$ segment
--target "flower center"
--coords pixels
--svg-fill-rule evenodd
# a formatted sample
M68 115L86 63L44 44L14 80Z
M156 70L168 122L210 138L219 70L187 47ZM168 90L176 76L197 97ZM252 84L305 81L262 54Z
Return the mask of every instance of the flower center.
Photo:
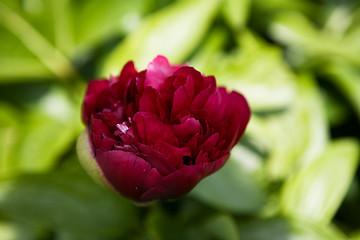
M192 165L194 165L194 162L190 156L183 156L183 164L187 166Z

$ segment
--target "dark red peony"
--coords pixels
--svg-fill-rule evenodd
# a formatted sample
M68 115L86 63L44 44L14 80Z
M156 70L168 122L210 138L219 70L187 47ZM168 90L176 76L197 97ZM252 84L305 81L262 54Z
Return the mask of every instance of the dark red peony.
M101 80L91 81L88 85L82 109L82 119L86 126L86 130L79 138L77 147L80 160L88 172L96 179L111 186L114 190L138 203L143 203L158 199L166 199L179 197L191 191L200 180L221 168L229 157L232 148L243 134L250 117L250 109L244 97L235 91L228 93L225 88L217 87L214 76L204 76L192 67L184 66L171 66L166 58L158 55L148 66L147 70L137 72L132 61L127 63L118 77L111 76L109 80Z

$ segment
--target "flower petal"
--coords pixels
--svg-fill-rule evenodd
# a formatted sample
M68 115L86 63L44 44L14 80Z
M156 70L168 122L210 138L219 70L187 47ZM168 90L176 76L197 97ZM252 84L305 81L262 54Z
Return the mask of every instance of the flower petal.
M138 134L141 139L143 143L150 144L154 144L160 139L174 145L174 146L178 146L178 140L170 126L161 121L157 116L151 113L145 112L139 112L134 115L133 120L136 124Z
M117 77L111 76L110 79L110 88L112 92L116 99L120 99L123 100L126 91L128 86L129 86L131 80L135 78L137 72L132 61L129 61L129 62L125 64L120 74L121 75Z
M215 91L217 85L209 83L209 85L204 89L200 90L200 91L195 97L190 107L191 110L193 111L197 111L202 108L207 101L210 95Z
M102 121L102 120L92 117L91 122L90 136L95 147L96 151L103 151L112 150L115 144L117 144L117 140L112 137L113 134L112 134L107 125L105 125Z
M153 147L142 144L137 144L138 149L138 153L136 153L140 156L154 168L156 168L160 174L165 176L176 170L176 165L168 159L165 155L154 148Z
M203 130L202 127L201 123L196 119L191 117L192 118L189 118L183 123L175 125L172 125L172 128L175 134L178 138L180 140L183 142L188 142L196 133L200 133L201 134Z
M175 169L180 168L183 166L183 162L184 156L186 156L191 157L191 153L189 148L187 147L178 148L166 142L162 141L158 141L154 146L153 148L160 152L165 156L167 160L167 164L171 164L174 168L173 170L177 170Z
M158 108L157 104L158 100L158 95L155 89L148 87L146 88L145 88L141 97L139 101L139 111L143 112L147 112L152 113L158 115Z
M175 171L169 175L160 179L157 185L145 192L140 198L144 201L150 201L154 199L164 199L175 198L186 194L192 190L200 180L209 175L218 167L216 162L208 162L203 164L186 166L182 168Z
M169 64L168 60L165 57L158 55L152 62L148 64L147 68L145 81L144 86L145 87L150 86L156 89L160 89L164 83L166 78L172 75L174 71L174 68Z
M185 86L182 86L175 90L174 94L172 107L171 114L171 119L174 119L181 110L186 109L184 110L188 109L188 106L191 102L187 93L184 87Z
M152 168L150 164L143 159L139 157L133 152L127 152L119 150L115 150L113 151L109 151L102 153L97 156L97 161L105 177L110 184L120 193L126 197L130 198L138 202L141 198L141 195L149 189L157 185L157 184L161 178L161 176L155 168Z
M101 80L94 80L90 82L88 84L84 100L82 107L82 119L85 124L89 124L90 123L91 115L92 114L99 110L101 110L101 108L96 108L99 106L98 101L100 95L104 92L108 92L109 82L108 80L103 79ZM109 97L108 95L107 98Z
M217 150L217 148L216 146L219 140L219 133L217 132L211 136L204 142L199 146L199 149L204 150L204 152L209 153L209 155L215 151Z
M233 91L229 94L227 93L225 94L226 91L221 91L225 99L224 105L226 106L226 115L224 121L228 122L228 129L226 139L228 142L229 148L231 148L238 142L240 138L243 134L249 121L251 113L250 108L244 96L237 92Z

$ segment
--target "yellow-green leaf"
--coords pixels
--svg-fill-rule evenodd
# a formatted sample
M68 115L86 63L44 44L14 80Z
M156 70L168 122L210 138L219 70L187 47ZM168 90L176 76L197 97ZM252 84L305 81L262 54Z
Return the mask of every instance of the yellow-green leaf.
M315 222L327 223L331 220L342 201L347 191L352 180L358 164L359 156L359 141L351 139L337 140L330 144L321 157L314 161L307 167L298 172L293 178L288 180L285 184L281 196L281 206L284 213L290 216L308 221Z

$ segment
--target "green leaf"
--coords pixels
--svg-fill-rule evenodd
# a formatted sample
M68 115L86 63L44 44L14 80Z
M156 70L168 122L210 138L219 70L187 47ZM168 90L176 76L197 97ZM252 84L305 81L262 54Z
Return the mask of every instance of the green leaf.
M0 163L2 166L0 173L1 178L24 172L45 172L52 168L58 160L59 157L66 152L71 145L82 128L75 105L71 102L66 94L62 89L57 88L53 88L36 101L33 102L21 110L17 109L10 105L5 105L0 112L0 116L4 116L0 122L0 136L2 139L0 147L3 150L0 155Z
M233 29L233 30L237 31L241 30L241 28L245 26L249 13L250 8L251 0L226 0L224 3L223 10L223 15L225 19Z
M20 219L16 220L9 220L5 222L0 222L0 239L5 240L32 240L43 239L47 237L47 233L43 228L36 224L27 222Z
M197 186L190 194L205 203L217 208L236 213L253 213L259 210L263 206L265 199L265 195L256 179L244 170L238 156L237 158L231 157L222 169L201 181ZM242 155L241 158L247 155Z
M167 239L169 236L174 235L176 236L175 232L174 221L171 221L171 217L162 209L157 205L154 205L150 210L145 221L145 225L147 234L150 239L156 240Z
M65 54L69 53L72 49L75 43L73 33L74 32L73 27L73 23L71 13L71 8L70 3L74 1L68 0L59 0L55 1L50 1L50 7L53 17L54 38L55 40L54 46L60 51ZM46 19L43 16L42 20Z
M358 56L358 52L357 45L348 43L349 39L345 39L343 43L343 36L332 32L328 32L323 29L322 30L316 28L314 23L313 23L301 13L288 11L288 12L279 13L271 22L270 31L271 35L278 41L291 47L292 48L298 50L291 57L296 64L302 64L305 59L312 59L314 58L318 60L327 61L330 59L343 58L349 60L358 66L360 63L360 59ZM301 55L300 51L308 57L303 59L297 57L301 56ZM341 31L345 32L346 28ZM333 11L337 11L335 7Z
M55 240L103 240L103 236L97 236L86 234L84 235L76 233L68 232L57 232Z
M11 173L13 168L14 162L13 155L15 151L16 153L16 148L20 132L19 133L19 129L20 125L17 120L19 117L18 113L10 106L4 103L0 103L0 177Z
M283 211L286 215L312 222L326 223L330 222L341 203L349 187L358 165L359 153L359 145L358 141L350 139L337 140L330 144L322 156L305 168L301 169L293 178L288 179L283 188L281 196L281 206Z
M344 234L331 225L327 226L316 225L312 225L301 222L292 221L288 219L282 218L276 217L278 218L272 218L256 220L252 222L247 222L240 225L240 235L242 240L299 240L343 240L347 239Z
M324 43L314 40L320 37L320 33L314 26L312 22L303 15L301 13L288 11L290 12L282 12L275 16L270 26L271 34L277 39L289 43L291 42L294 45L299 45L303 46L307 44L309 48L313 49L316 51L323 49Z
M0 82L14 81L14 79L21 79L21 81L28 80L32 80L36 79L36 81L43 80L49 78L53 76L51 72L23 45L19 39L5 29L0 25Z
M262 14L260 15L255 15L255 17L259 18L260 16L264 18L258 19L256 20L259 22L263 21L267 21L266 25L269 23L269 19L271 14L290 10L300 12L312 16L320 10L322 9L323 5L317 3L313 1L294 0L290 1L286 0L269 0L265 1L259 0L253 0L253 6L255 14Z
M252 221L246 222L240 225L239 229L240 235L241 240L285 240L289 239L289 237L291 230L289 223L285 219L281 218L270 218L268 219L263 219Z
M17 179L0 182L0 211L10 217L39 224L55 232L66 232L73 235L93 237L97 236L102 239L117 238L129 231L133 230L137 223L137 212L134 206L128 201L111 192L99 187L90 180L81 170L71 171L70 170L46 175L32 175L21 177Z
M224 46L226 42L227 34L226 36L226 31L222 28L214 28L207 37L205 42L203 43L201 47L191 59L189 62L190 62L190 66L193 66L201 71L203 71L207 66L212 64L212 60L214 55L217 55L221 53L221 49L225 47Z
M19 239L18 236L16 226L15 228L12 224L4 223L0 223L0 238L4 240L14 240Z
M96 0L78 0L69 2L72 13L73 19L74 40L78 50L87 49L104 40L112 36L117 36L122 34L126 31L132 30L141 20L141 17L149 6L149 0L135 0L129 1L107 0L100 1Z
M231 216L224 214L220 214L211 218L204 224L203 229L207 232L208 236L213 238L225 240L240 240L240 239L236 224L234 220Z
M39 23L40 25L33 24L28 18L24 16L22 8L9 7L6 3L0 2L0 26L13 35L21 42L20 46L23 45L34 56L53 74L60 79L66 82L67 81L75 76L78 77L77 73L73 66L60 50L55 47L52 42L50 36L46 35L40 26L49 24L52 21L46 21L49 19L40 17L41 21ZM11 58L11 54L5 56ZM49 14L44 9L44 13ZM22 77L27 77L23 73Z
M302 222L292 223L292 230L291 239L302 240L348 240L347 236L333 225L324 225L326 226L319 225L315 225L307 224Z
M352 236L348 239L353 240L360 240L360 231L357 232L351 235Z
M214 212L213 210L190 198L186 197L180 200L169 202L157 202L150 206L145 221L146 232L148 237L155 240L166 239L187 239L191 240L202 239L214 239L235 240L239 240L236 222L232 216L227 214Z
M309 164L323 152L328 140L328 125L322 100L314 81L309 74L302 74L298 79L298 84L297 93L294 97L295 101L291 104L287 110L264 118L254 115L247 130L247 134L257 143L262 143L268 155L265 165L266 171L272 178L279 179L284 178L293 172L302 167Z
M133 60L139 69L144 69L150 61L158 55L163 55L167 57L171 63L182 63L190 54L199 43L204 36L213 20L221 0L181 0L145 19L143 23L122 42L110 55L106 60L101 74L108 76L109 73L117 74L123 65L129 60Z
M22 169L31 172L41 172L50 169L54 164L59 156L72 144L79 132L79 122L75 108L73 104L68 98L65 92L63 92L59 89L54 89L40 99L26 117L27 124L22 127L22 130L24 134L18 149L18 160Z
M357 116L360 121L360 80L359 82L360 77L360 73L359 69L355 66L351 64L344 62L333 62L323 67L323 70L328 77L329 75L329 80L333 82L340 91L342 91L344 95L350 102L357 115Z
M46 80L53 76L37 59L33 58L26 58L4 57L0 57L0 82L13 82L14 80L25 81L39 81Z

